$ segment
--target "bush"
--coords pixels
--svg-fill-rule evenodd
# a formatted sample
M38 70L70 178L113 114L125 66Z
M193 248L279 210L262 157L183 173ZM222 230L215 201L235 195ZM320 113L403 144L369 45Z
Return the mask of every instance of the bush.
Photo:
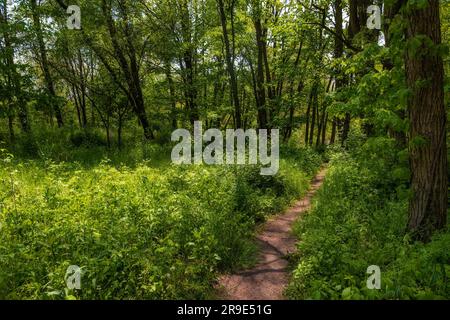
M91 130L85 130L83 131L75 131L70 134L69 137L70 142L76 147L87 146L87 147L92 146L107 146L107 142L105 138L101 136L98 132Z

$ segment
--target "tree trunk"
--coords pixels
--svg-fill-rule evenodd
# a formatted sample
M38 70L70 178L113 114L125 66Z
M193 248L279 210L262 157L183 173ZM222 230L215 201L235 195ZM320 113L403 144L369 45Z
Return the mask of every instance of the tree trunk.
M86 86L85 82L86 80L84 72L83 61L81 53L81 51L79 48L78 53L79 70L80 78L80 107L82 123L83 128L87 128L87 123L86 104Z
M321 115L318 107L317 115L318 119L318 128L316 140L316 147L319 147L321 141L322 131L322 127L324 123L325 119L325 113L324 109Z
M170 96L171 116L172 128L175 130L177 127L177 114L176 105L175 86L171 72L171 68L170 63L166 63L165 69L166 73L166 78L168 82L169 92Z
M123 121L123 117L121 116L119 116L118 127L118 132L117 130L118 136L118 147L120 151L122 148L122 137Z
M128 87L124 90L122 84L119 83L121 88L126 94L143 129L145 138L149 140L154 139L154 135L149 123L145 108L139 72L139 67L137 62L136 51L132 38L134 33L132 29L132 23L128 17L128 9L124 2L120 7L120 11L125 27L125 39L128 51L128 53L119 42L115 21L112 15L111 3L104 0L102 0L102 8L106 21L115 56L120 66L126 81ZM104 56L99 54L99 57L112 76L115 77L115 75ZM128 55L129 61L126 59Z
M314 93L312 108L312 115L310 131L309 138L309 145L311 146L313 145L314 137L315 126L316 120L316 116L318 112L318 107L317 98L318 100L317 94L317 90L315 90Z
M58 125L58 127L62 127L64 123L63 122L62 114L60 109L59 104L55 90L53 80L50 71L47 55L47 53L43 37L43 33L38 10L37 0L31 0L31 4L33 21L37 39L38 43L40 58L41 66L44 76L45 83L49 94L52 99L51 104L55 113Z
M77 89L76 89L75 85L72 85L72 89L73 99L76 109L77 113L77 116L80 128L83 128L83 124L82 122L80 109L78 99Z
M348 138L350 130L351 118L351 117L350 113L346 113L343 125L342 133L341 138L342 145L344 146L345 143Z
M311 121L311 112L313 113L312 115L312 119L315 119L315 105L318 87L318 86L317 82L314 82L312 86L309 98L307 110L306 114L306 118L305 139L305 145L311 144L312 146L313 136L312 138L314 128L314 124L312 122L316 120Z
M5 28L3 35L4 44L6 55L6 63L10 66L7 70L7 81L8 87L14 95L16 99L15 105L17 109L19 121L21 125L22 131L28 134L32 133L31 132L31 128L28 117L28 111L26 107L26 103L23 97L21 79L14 60L14 50L12 42L10 37L10 33L6 31L9 29ZM0 23L5 25L7 28L8 24L8 5L6 0L3 0L1 3L2 7L0 13ZM12 108L12 101L11 106Z
M336 35L335 37L334 56L335 59L339 59L343 56L344 50L344 44L342 40L343 34L343 21L342 0L335 0L334 4L335 18L335 29ZM334 144L336 140L337 130L337 125L338 119L335 117L333 117L331 137L330 138L330 144ZM343 82L341 78L342 77L342 73L340 69L335 70L336 75L335 80L335 91L339 91L342 86Z
M328 120L328 111L327 113L325 109L324 113L326 114L325 117L323 126L322 131L322 145L325 145L326 141L326 135Z
M14 122L14 118L12 114L8 114L8 125L10 138L10 142L13 143L15 142Z
M265 87L264 64L264 41L260 18L258 17L254 22L256 34L257 47L258 51L257 68L256 82L257 86L257 103L259 128L268 128L268 118L266 104Z
M234 106L235 110L235 118L236 128L240 128L242 125L242 120L240 103L238 90L238 86L236 74L234 64L234 56L231 50L227 27L227 22L223 0L217 0L217 3L221 22L222 28L223 37L225 46L225 55L227 67L230 78L230 88ZM232 12L234 9L232 6L230 9ZM232 30L233 35L235 30ZM233 23L232 28L233 29L234 24Z
M337 120L338 119L334 118L332 124L332 130L330 140L330 144L334 144L336 140L337 128Z
M444 102L444 73L442 57L436 52L436 46L441 45L441 32L438 0L427 0L428 4L424 9L413 8L406 13L408 23L406 34L407 41L413 39L422 41L422 45L417 49L408 48L405 60L408 87L412 93L408 103L408 113L410 121L410 129L409 133L410 143L411 186L413 193L409 206L409 214L408 229L418 240L429 241L434 231L445 228L447 223L447 186L446 113ZM431 39L432 44L427 43L427 39ZM423 35L426 39L420 39Z

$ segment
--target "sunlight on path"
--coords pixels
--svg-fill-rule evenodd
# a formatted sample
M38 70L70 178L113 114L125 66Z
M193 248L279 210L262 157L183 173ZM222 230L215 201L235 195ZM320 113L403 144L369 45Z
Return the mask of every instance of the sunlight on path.
M316 192L322 184L326 173L326 169L322 169L312 181L310 190L307 195L284 213L266 222L262 230L256 238L259 248L259 257L257 265L251 269L239 272L233 275L228 275L222 276L219 280L219 286L222 298L233 300L279 300L284 299L283 292L287 285L289 280L288 262L285 258L287 254L294 252L296 249L296 239L291 230L294 223L302 213L306 212L310 208L312 199Z

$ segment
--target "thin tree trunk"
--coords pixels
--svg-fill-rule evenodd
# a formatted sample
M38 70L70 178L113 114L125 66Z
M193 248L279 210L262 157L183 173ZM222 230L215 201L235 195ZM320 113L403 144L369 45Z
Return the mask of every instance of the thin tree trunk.
M13 143L15 142L14 122L14 116L12 114L8 114L8 126L10 138L10 142Z
M229 36L228 35L227 22L223 0L217 0L217 4L219 12L222 28L223 37L225 46L225 55L227 67L230 78L230 88L233 102L235 110L235 116L236 128L240 128L242 125L242 119L240 103L239 99L238 86L236 74L234 64L234 55L230 46ZM234 34L234 24L232 24L232 34ZM232 6L229 11L233 12L234 8Z
M155 138L152 130L151 130L147 115L145 108L138 65L136 56L136 52L132 38L133 33L132 28L132 23L128 17L128 9L124 1L120 7L120 11L125 25L125 38L128 50L126 53L119 41L118 38L116 27L112 14L111 3L106 0L102 0L102 9L105 16L109 34L114 50L115 57L116 57L122 70L128 87L125 92L143 129L145 138L150 140ZM99 55L99 57L112 76L116 76L103 55ZM127 55L129 58L129 63L126 57ZM123 88L123 87L120 83L120 87Z
M314 99L316 88L316 83L314 83L311 89L311 90L308 103L306 115L306 119L305 138L305 145L308 145L309 141L310 130L310 126L311 110L313 109Z
M44 75L44 79L49 93L52 98L51 104L55 113L58 125L58 127L62 127L64 123L62 115L55 90L53 80L50 72L47 54L43 37L43 33L38 10L37 0L31 0L31 4L33 20L35 30L37 38L40 56L41 67Z
M75 86L76 85L72 85L73 100L76 108L78 121L79 123L80 128L83 128L83 123L81 117L80 107L79 106L77 94L77 90Z
M351 117L350 113L346 113L345 115L345 119L344 119L342 132L341 139L342 145L344 145L349 136L351 121Z
M83 128L87 128L87 123L86 104L86 91L85 78L83 65L83 61L81 53L81 51L79 48L78 53L79 66L80 82L80 107L82 123Z
M318 111L317 98L317 91L313 92L315 93L314 95L312 107L312 115L310 131L309 138L309 145L313 146L314 136L315 125L316 119L316 115Z
M335 59L339 59L343 56L344 48L344 44L342 40L343 36L343 17L342 4L342 0L334 0L335 22L335 30L336 34L335 38L334 57ZM332 130L330 140L330 144L334 144L336 140L338 120L336 117L333 117L332 126ZM335 86L335 90L338 91L342 86L341 69L336 70Z
M119 116L118 127L118 147L120 151L122 148L122 132L123 124L123 120L122 116Z
M322 131L322 145L325 145L326 141L326 135L328 120L328 112L324 112L326 111L323 112L327 115L325 117L323 126Z
M330 144L334 144L336 139L337 129L337 120L338 119L334 118L332 124L332 130L330 140Z
M175 89L175 85L172 76L170 63L166 63L165 69L166 73L166 78L168 82L169 92L170 96L171 116L172 124L172 128L175 129L177 128L177 115L176 104Z
M258 51L257 74L256 78L257 88L257 103L259 128L268 128L268 119L266 103L265 83L264 68L264 42L263 33L260 18L258 17L254 22L256 34L257 46Z
M31 127L29 121L28 115L28 111L26 107L26 103L23 97L22 90L20 75L17 71L16 65L14 59L14 49L11 40L9 32L7 32L8 28L5 28L3 35L4 45L6 53L6 61L10 67L7 73L7 79L8 87L16 98L16 103L15 103L20 124L23 132L30 134L31 132ZM8 5L6 0L3 0L0 15L0 23L8 26Z
M325 120L325 113L324 109L321 115L320 112L319 107L317 112L318 120L318 127L316 141L316 147L319 147L321 141L322 131L322 127Z

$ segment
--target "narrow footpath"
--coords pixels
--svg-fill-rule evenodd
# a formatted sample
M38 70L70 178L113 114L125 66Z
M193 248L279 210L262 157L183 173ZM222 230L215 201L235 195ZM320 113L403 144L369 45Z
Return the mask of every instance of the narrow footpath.
M242 271L232 275L224 275L219 280L220 295L222 299L239 300L284 300L283 293L288 283L290 274L288 267L287 255L295 251L297 239L292 233L292 227L294 223L301 215L309 210L311 206L311 201L313 197L322 184L326 173L326 169L322 169L312 181L310 190L307 195L284 213L273 218L266 222L261 231L256 238L259 249L259 255L258 262L252 269Z

